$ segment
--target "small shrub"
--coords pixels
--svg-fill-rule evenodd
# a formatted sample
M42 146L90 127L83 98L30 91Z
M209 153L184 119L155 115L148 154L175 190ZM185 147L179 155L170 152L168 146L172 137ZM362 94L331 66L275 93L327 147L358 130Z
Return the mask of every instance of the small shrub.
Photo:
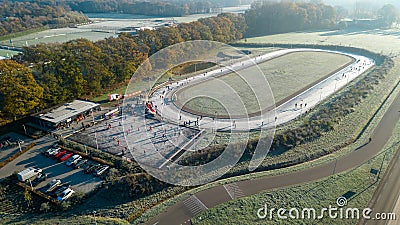
M43 212L47 213L51 208L50 204L48 203L50 202L44 202L46 203L42 203L40 207L40 211Z
M113 168L111 168L107 174L105 178L106 180L107 181L111 181L112 183L113 185L114 183L118 178L120 175L119 171L117 169Z
M71 198L70 202L74 205L74 204L78 204L82 202L86 196L86 194L82 192L78 191L74 193Z
M60 205L62 210L65 211L67 211L70 207L71 206L70 202L66 201L63 201Z

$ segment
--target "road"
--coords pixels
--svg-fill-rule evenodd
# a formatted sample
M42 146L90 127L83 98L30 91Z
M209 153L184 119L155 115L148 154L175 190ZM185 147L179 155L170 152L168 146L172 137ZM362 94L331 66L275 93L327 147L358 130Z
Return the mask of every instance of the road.
M396 204L393 210L394 213L396 213L396 220L393 220L389 221L388 225L397 225L399 220L400 220L400 196L399 196Z
M378 213L396 213L396 220L382 220L372 219L374 220L361 221L360 224L369 225L384 225L392 223L393 224L399 224L400 218L400 181L400 150L398 150L390 165L389 170L385 174L380 182L378 189L374 195L372 201L371 200L372 206L371 208L373 211L371 215L373 218L377 218L376 215Z
M372 141L363 146L357 150L350 153L332 162L303 170L281 175L264 177L251 180L240 181L235 184L237 188L242 194L242 196L248 196L256 194L263 191L295 185L310 182L330 176L334 174L343 172L362 164L377 154L384 146L392 135L394 129L399 120L400 116L399 108L400 104L400 94L398 92L394 101L386 112L384 116L371 135ZM219 185L210 189L199 192L195 194L196 200L187 200L180 201L166 209L165 211L152 220L147 223L152 224L156 223L159 225L166 224L170 225L187 223L194 216L208 208L214 207L222 203L232 200L231 196L223 185Z

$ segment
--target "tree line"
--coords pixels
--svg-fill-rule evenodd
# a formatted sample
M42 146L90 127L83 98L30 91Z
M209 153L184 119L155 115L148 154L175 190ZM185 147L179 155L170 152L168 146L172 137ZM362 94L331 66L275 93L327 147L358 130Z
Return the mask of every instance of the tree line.
M75 11L81 11L85 13L107 13L111 12L118 13L136 14L154 16L182 16L191 14L216 13L220 11L220 8L228 6L237 6L241 4L250 4L251 0L188 0L146 1L120 0L79 0L66 3Z
M140 31L135 35L122 34L118 36L94 42L84 39L73 40L65 43L45 44L40 44L23 48L23 53L14 56L13 61L8 60L1 62L7 66L17 68L32 67L25 71L30 71L33 81L42 91L34 91L41 94L37 97L30 98L37 95L29 88L26 93L22 93L23 89L12 86L8 86L5 82L0 85L0 111L0 118L15 119L43 109L57 105L76 98L87 98L96 96L127 84L136 70L148 57L161 49L177 43L193 40L209 40L227 43L232 43L244 37L245 33L251 33L255 25L252 20L247 19L253 11L243 14L224 13L214 17L205 18L189 23L182 23L175 27L165 27L154 30L147 29ZM35 103L30 105L16 104L17 98L6 98L6 94L11 92L18 94L25 101ZM292 6L285 3L275 3L274 7L281 6L281 15L288 10L283 6ZM11 76L6 69L0 77ZM29 80L21 80L19 85L26 85ZM282 24L282 21L274 20L275 24ZM137 80L146 79L143 77L133 77ZM319 6L309 3L310 8ZM259 10L256 6L252 8ZM261 26L260 30L266 28ZM14 107L5 107L9 105ZM260 18L264 17L263 13Z
M211 40L228 43L242 38L246 26L243 15L227 14L220 14L219 16L202 19L194 22L181 24L176 27L169 28L165 27L155 30L147 30L139 31L138 35L134 36L122 33L119 37L113 37L94 42L84 39L73 40L65 43L41 44L22 48L24 53L14 56L14 60L5 60L1 61L5 68L11 67L17 70L24 69L31 79L18 80L18 84L22 86L32 86L32 81L41 91L31 89L25 90L14 86L10 86L7 82L15 83L12 79L0 84L0 96L3 100L0 105L4 117L12 118L19 117L77 98L85 98L92 97L102 94L107 90L111 90L128 83L136 70L148 57L161 49L177 43L192 40ZM26 101L35 102L29 107L25 104L16 104L18 100L4 93L11 93L17 94ZM4 69L1 75L3 79L13 76L18 73ZM37 93L41 94L36 98L30 98ZM136 77L138 81L144 77Z
M264 35L289 32L313 29L326 29L333 28L337 25L336 11L334 7L328 5L322 4L299 3L288 1L283 1L278 3L274 3L266 1L258 1L253 3L250 10L245 13L246 22L248 26L247 36L251 36Z
M37 1L32 2L30 1L18 1L2 0L0 3L0 36L3 35L14 33L36 28L40 28L44 26L55 27L63 27L74 24L84 23L90 21L87 17L80 13L72 11L69 9L51 2Z

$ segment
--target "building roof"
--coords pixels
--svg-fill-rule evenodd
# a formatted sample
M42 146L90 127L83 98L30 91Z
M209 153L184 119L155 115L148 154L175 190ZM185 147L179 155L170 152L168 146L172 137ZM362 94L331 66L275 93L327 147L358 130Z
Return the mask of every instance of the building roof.
M101 105L91 102L79 100L74 100L73 102L64 104L63 106L56 108L45 114L41 114L37 117L43 120L56 124L63 122L70 118L72 118L89 110L97 107Z

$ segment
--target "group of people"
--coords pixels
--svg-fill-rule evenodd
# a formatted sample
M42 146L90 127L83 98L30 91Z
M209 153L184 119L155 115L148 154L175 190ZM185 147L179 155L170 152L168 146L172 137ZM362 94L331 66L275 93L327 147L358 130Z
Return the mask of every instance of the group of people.
M307 107L307 103L295 103L295 109L297 109L299 105L299 108L303 108L303 105L305 109Z
M201 117L197 117L196 120L192 121L191 120L185 121L183 122L183 126L189 126L193 123L194 126L199 126L200 119L201 121L203 118L203 116L199 116ZM180 120L182 120L182 116L180 114L179 119Z

